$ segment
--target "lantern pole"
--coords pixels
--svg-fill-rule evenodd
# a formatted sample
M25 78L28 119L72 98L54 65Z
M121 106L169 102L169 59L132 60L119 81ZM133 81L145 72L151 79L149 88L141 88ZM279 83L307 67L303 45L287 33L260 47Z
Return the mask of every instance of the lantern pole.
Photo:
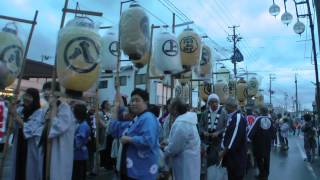
M177 14L173 13L172 26L172 33L175 34L175 28L178 27L186 26L194 23L194 21L190 21L179 24L176 24L176 15ZM174 83L174 79L175 75L174 75L172 76L171 77L171 92L170 96L172 99L173 95ZM180 73L177 74L182 74L183 72L187 72L189 71L184 71ZM191 77L192 79L192 75L191 73Z
M121 55L121 48L120 39L121 35L120 24L119 22L118 31L118 53L117 60L116 73L115 82L116 96L120 95L120 78L119 80L120 72L120 67L121 59L120 61ZM119 16L121 19L123 4L125 4L133 1L135 0L129 0L125 1L121 1L120 4L120 10L119 15L121 16ZM119 101L118 103L120 103Z
M146 81L147 79L146 86L146 91L149 92L150 86L150 79L155 79L160 78L162 77L150 77L150 63L152 55L153 34L155 28L156 29L163 27L164 28L166 28L170 26L166 25L161 26L152 24L151 27L150 41L149 52L149 60L147 64ZM150 96L150 93L149 94Z
M13 103L16 104L19 94L21 86L21 84L25 69L26 60L30 45L35 26L37 23L38 10L36 10L35 13L33 20L29 20L12 17L6 16L0 16L1 19L4 19L19 22L30 24L31 24L31 28L29 33L25 52L23 57L21 70L19 75L17 85L15 90L14 93ZM0 166L0 178L2 178L3 174L4 163L7 155L9 144L9 137L12 132L13 128L13 120L14 118L12 114L9 114L8 120L9 122L8 129L6 132L5 142L3 150L3 155L2 160Z
M52 139L48 138L51 126L51 122L56 113L57 109L56 102L57 101L55 93L56 80L57 76L56 72L57 66L57 54L55 54L55 61L53 70L52 75L51 91L52 99L52 108L50 116L50 118L46 123L45 125L48 129L46 137L47 139L46 163L45 175L44 176L46 180L49 180L50 178L51 155L51 151ZM79 14L95 16L101 16L104 14L100 12L86 11L81 10L77 9L69 9L68 6L68 1L70 0L65 0L64 8L62 10L62 14L60 26L59 30L63 28L65 22L65 18L67 13Z

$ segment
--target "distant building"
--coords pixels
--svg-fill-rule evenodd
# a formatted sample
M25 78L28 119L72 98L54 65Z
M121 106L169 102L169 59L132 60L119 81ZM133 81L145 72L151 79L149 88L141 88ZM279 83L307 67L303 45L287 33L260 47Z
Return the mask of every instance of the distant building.
M139 70L135 69L133 65L128 65L120 68L120 93L125 96L130 97L131 93L135 87L137 88L146 89L147 76L146 75L146 67ZM171 88L169 83L163 84L161 80L152 79L150 82L149 95L150 103L160 105L165 104L167 99L171 98ZM115 78L114 73L103 73L100 75L99 86L99 98L100 104L104 100L108 100L113 103L115 96Z

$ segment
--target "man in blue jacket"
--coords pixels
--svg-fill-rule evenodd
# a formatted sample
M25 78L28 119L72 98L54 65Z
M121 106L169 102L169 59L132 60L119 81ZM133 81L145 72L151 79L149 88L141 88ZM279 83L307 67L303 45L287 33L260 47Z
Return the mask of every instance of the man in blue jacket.
M242 180L244 177L246 169L246 154L247 150L246 141L246 128L247 124L246 120L238 108L237 101L233 98L229 97L225 103L225 107L228 113L229 119L228 117L227 127L225 132L223 138L221 146L222 146L223 150L220 154L220 157L223 158L222 165L227 168L228 176L228 180Z

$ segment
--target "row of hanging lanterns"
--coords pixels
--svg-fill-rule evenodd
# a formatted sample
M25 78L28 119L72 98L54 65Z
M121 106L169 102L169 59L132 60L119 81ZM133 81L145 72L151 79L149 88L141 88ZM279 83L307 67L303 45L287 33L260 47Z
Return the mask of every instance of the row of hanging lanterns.
M287 0L282 0L284 1L284 5L285 11L282 15L281 18L282 23L283 23L288 26L291 22L292 22L293 18L292 14L287 11ZM304 23L301 22L298 17L296 22L293 27L294 32L300 35L305 31L305 27ZM270 16L271 15L275 17L280 14L280 7L273 1L273 3L269 9ZM298 13L297 11L296 13Z

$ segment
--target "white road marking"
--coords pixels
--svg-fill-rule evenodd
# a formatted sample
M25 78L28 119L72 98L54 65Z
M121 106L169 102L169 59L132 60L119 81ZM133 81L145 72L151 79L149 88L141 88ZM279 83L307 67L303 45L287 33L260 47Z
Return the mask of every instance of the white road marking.
M315 173L313 168L309 162L307 164L306 162L307 169L310 171L311 175L315 178L313 179L317 179L317 177ZM306 158L307 158L302 148L298 142L296 142L297 145L299 149L301 155L304 161Z

